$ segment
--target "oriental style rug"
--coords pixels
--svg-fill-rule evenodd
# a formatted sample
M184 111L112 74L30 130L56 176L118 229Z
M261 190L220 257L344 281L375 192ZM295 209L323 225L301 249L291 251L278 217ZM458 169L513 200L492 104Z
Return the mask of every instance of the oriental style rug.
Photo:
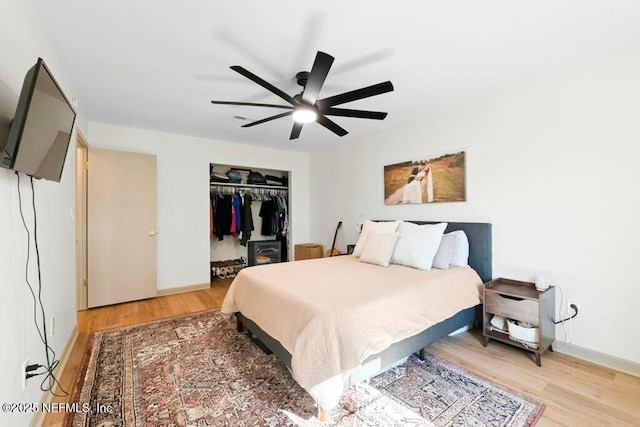
M292 378L287 368L272 355L267 355L244 334L236 332L234 324L224 319L217 309L144 324L95 332L89 340L80 374L70 403L77 403L76 408L92 408L67 414L65 426L292 426L296 425L353 426L466 426L530 426L535 424L544 410L543 405L428 354L425 362L411 356L406 363L372 379L368 385L364 383L346 390L338 406L328 414L328 419L324 424L315 419L316 410L313 400Z

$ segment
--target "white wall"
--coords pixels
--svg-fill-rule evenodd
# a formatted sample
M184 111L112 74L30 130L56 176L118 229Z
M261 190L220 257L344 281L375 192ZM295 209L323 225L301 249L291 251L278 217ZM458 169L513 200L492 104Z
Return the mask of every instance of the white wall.
M309 155L302 153L271 149L147 130L124 127L95 122L90 122L87 139L90 147L145 153L157 155L158 181L158 289L173 288L205 283L210 280L209 266L210 256L209 221L209 164L213 163L290 171L291 244L308 241L309 217L308 177Z
M580 314L572 323L572 344L640 364L640 342L636 328L639 323L640 277L637 273L640 206L640 170L637 166L640 150L640 45L605 55L423 118L387 132L343 144L311 157L311 239L328 246L337 220L346 221L338 242L341 250L356 240L355 223L360 213L371 219L410 219L491 222L494 230L493 241L494 276L532 281L541 272L554 284L562 287L564 295L579 306ZM467 202L385 207L383 200L383 166L417 158L426 158L466 149L467 157ZM565 339L562 328L558 327L556 337Z
M45 350L34 325L33 299L25 281L25 266L28 248L27 239L19 211L16 174L5 169L0 169L0 323L2 330L2 349L0 355L0 401L10 403L38 403L43 394L40 388L42 377L28 380L26 390L21 390L20 366L27 359L32 363L45 364ZM42 300L46 309L49 343L59 357L75 326L75 230L72 215L75 204L75 181L74 174L75 150L70 147L61 182L35 181L38 241L41 260L42 286ZM75 97L74 88L45 24L38 2L34 0L9 1L0 0L0 83L9 87L18 97L26 71L35 64L38 57L42 57L69 98ZM33 236L33 217L31 207L31 191L27 176L21 176L21 187L26 221ZM27 425L33 413L0 413L0 425ZM35 250L32 239L28 277L37 294L37 276ZM53 315L56 319L55 335L51 335L50 320ZM79 125L84 120L79 113ZM71 142L75 145L75 134Z

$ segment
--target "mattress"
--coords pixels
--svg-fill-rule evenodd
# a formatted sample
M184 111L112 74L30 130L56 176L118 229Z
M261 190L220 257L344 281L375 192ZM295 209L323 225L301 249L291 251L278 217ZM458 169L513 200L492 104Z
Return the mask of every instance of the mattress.
M322 408L329 409L336 405L342 393L347 377L359 368L368 356L381 352L390 346L464 310L480 303L480 288L483 282L471 267L452 267L447 270L421 270L395 265L386 268L361 262L351 255L244 268L233 281L222 305L222 313L230 317L238 311L254 322L265 332L278 341L291 355L291 368L294 379L305 388Z

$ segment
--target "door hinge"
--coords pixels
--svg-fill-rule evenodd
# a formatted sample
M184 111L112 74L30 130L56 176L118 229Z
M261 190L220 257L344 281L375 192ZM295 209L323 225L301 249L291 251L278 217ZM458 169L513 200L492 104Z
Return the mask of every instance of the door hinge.
M86 279L83 279L83 285L84 287L88 287L88 279L84 278Z
M89 168L89 162L87 161L83 161L83 168L84 170L88 170Z

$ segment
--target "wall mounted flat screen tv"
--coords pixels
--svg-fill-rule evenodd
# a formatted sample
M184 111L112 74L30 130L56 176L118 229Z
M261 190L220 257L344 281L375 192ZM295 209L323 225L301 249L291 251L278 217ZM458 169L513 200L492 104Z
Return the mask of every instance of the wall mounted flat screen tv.
M0 155L0 166L38 178L59 182L61 177L76 115L71 105L42 59L40 57L36 64L27 72L19 98L15 114L6 144Z

